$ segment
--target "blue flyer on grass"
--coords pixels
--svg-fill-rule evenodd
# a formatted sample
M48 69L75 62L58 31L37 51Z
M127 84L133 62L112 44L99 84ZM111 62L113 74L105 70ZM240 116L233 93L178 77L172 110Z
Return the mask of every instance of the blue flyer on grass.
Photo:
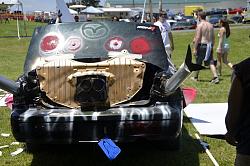
M101 140L98 144L108 158L111 160L115 159L117 156L121 151L121 150L112 140L108 138L105 138Z

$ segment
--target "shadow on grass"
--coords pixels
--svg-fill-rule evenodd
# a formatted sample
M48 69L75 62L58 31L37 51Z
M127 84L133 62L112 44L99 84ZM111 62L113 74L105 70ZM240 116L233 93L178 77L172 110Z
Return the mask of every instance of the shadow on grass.
M171 166L200 166L198 154L202 152L200 145L193 138L188 135L188 130L184 127L183 128L182 143L180 151L172 151L160 150L155 147L147 141L138 141L134 143L130 143L122 144L118 145L122 151L115 160L111 161L107 158L97 144L64 145L51 146L45 147L39 152L33 153L33 160L31 164L33 166L46 165L70 165L103 166L107 165L111 166L115 165L122 166Z

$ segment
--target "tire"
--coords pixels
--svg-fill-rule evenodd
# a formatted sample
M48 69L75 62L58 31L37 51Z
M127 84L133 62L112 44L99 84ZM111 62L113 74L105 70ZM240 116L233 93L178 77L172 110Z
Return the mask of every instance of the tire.
M42 148L43 147L39 144L33 143L27 143L26 141L25 148L26 152L30 153L39 152Z
M25 149L28 153L32 153L36 151L37 149L37 144L31 143L26 143L25 145Z

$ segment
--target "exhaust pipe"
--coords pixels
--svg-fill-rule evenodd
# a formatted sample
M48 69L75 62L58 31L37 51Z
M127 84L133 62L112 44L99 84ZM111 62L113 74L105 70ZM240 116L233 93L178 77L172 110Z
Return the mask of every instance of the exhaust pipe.
M17 95L19 94L20 85L17 83L2 76L0 76L0 88L12 94Z
M170 94L174 92L175 92L175 90L181 86L181 85L185 80L193 71L196 71L201 70L206 68L200 65L194 64L192 62L192 56L191 49L190 45L188 45L188 49L186 55L185 62L183 63L175 74L167 80L166 79L165 88L165 94Z

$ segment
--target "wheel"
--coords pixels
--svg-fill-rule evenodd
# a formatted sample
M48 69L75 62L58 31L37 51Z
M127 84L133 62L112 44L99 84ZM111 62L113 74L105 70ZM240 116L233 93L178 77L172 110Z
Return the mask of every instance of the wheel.
M36 149L34 144L32 143L25 143L25 148L26 152L31 153L33 153L35 150Z
M28 153L32 153L40 151L42 146L40 144L32 143L27 143L27 141L25 145L25 149Z

